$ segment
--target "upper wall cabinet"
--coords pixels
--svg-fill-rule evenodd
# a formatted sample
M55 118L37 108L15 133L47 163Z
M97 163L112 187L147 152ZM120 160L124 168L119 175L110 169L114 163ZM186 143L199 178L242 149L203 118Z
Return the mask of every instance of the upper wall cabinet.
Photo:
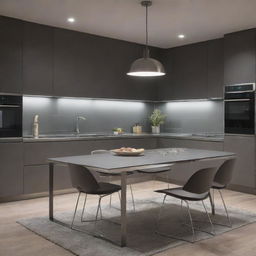
M224 40L224 85L251 82L255 82L255 73L256 69L255 60L255 31L256 30L253 29L234 33L225 35Z
M24 22L23 45L23 91L25 94L52 95L53 93L53 28L46 26L28 22Z
M166 51L166 56L163 57L163 61L167 72L167 76L162 79L162 83L159 88L159 100L164 100L199 99L207 97L207 43L198 43L198 44L188 45L167 50Z
M22 93L22 34L23 22L15 19L0 16L0 92L7 93Z
M207 53L208 58L207 69L207 82L208 98L223 98L223 77L224 69L223 71L224 65L223 55L224 45L224 40L222 39L215 39L217 40L212 40L207 42L207 47L208 55Z
M61 29L55 29L54 44L54 94L58 96L74 96L87 97L106 98L129 99L153 99L156 94L156 79L136 79L126 75L132 62L142 55L142 47L139 45L117 40ZM153 54L157 54L157 50L153 50Z

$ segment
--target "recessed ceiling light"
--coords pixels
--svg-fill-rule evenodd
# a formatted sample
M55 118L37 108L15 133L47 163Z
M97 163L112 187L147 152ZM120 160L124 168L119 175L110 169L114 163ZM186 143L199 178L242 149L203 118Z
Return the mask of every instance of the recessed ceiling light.
M70 16L67 20L68 22L73 23L75 22L75 18L71 17Z
M179 33L178 38L183 39L185 38L185 35L184 34L180 34Z

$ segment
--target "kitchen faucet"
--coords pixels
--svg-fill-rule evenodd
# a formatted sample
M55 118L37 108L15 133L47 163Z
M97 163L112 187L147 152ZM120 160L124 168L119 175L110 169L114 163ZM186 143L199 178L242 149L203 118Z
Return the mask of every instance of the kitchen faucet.
M82 116L77 116L76 119L76 132L78 136L80 133L79 124L79 120L86 120L86 118Z

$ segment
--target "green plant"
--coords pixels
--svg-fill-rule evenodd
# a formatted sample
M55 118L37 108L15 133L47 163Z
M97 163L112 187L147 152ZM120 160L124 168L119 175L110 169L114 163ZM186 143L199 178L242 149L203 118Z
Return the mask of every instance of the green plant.
M159 109L155 109L151 115L150 115L149 119L150 121L152 126L158 126L164 123L166 116L167 115L162 114L162 113Z

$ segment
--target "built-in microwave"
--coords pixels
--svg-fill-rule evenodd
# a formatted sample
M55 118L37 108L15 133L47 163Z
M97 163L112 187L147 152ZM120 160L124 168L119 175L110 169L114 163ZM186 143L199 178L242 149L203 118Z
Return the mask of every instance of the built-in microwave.
M246 134L255 134L255 83L248 83L246 84L240 84L225 86L225 133Z
M22 96L10 95L0 95L0 137L22 137Z

